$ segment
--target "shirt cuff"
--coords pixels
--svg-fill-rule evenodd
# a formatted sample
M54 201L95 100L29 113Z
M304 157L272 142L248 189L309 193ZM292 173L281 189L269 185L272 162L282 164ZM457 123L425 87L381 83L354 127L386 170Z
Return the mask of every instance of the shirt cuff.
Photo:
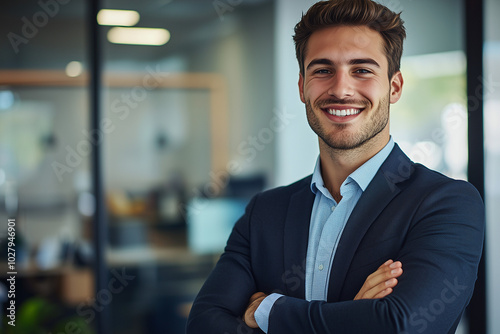
M282 294L273 293L265 298L261 303L257 309L254 314L255 319L259 327L263 332L267 333L268 329L270 312L276 300L283 296Z

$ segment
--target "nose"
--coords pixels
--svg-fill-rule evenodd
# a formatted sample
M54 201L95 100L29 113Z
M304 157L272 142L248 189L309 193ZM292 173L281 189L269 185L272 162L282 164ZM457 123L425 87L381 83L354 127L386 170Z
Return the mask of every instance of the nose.
M328 94L337 98L340 99L353 96L354 90L352 84L352 79L347 71L337 70L335 74L332 76L330 85L328 90Z

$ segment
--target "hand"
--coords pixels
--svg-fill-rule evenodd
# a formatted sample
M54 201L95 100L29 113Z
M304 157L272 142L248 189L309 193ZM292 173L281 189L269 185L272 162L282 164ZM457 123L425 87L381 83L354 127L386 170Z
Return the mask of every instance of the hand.
M258 325L255 319L254 314L260 304L267 296L265 293L261 292L257 292L251 296L249 303L243 317L245 324L251 328L258 328Z
M402 263L398 261L389 260L381 265L375 272L368 276L359 292L355 297L354 300L365 299L375 299L382 298L392 293L393 289L398 283L397 277L401 276L403 272L402 267Z

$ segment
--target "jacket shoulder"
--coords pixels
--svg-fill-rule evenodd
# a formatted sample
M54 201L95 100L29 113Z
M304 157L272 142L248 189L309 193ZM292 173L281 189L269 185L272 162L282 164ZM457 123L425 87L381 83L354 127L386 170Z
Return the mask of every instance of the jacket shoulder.
M412 193L418 194L422 199L427 197L432 198L436 196L440 197L442 201L450 201L456 204L462 201L466 201L466 207L470 208L475 207L482 210L484 206L482 198L477 189L469 182L464 180L452 178L418 163L415 163L413 172L406 187L406 190Z
M463 191L474 197L480 197L479 193L472 184L464 180L454 179L439 172L431 169L419 163L413 162L396 144L388 159L384 162L381 171L388 182L398 183L404 188L408 187L414 190L418 189L424 193L443 188L448 190L455 189L454 191Z
M311 183L312 175L309 175L301 179L288 185L276 187L265 191L261 192L258 196L263 199L268 199L276 197L285 197L289 198L292 195L306 188L309 188Z
M288 207L292 197L296 194L301 194L305 202L308 197L314 195L310 189L312 174L291 184L266 190L255 195L252 200L250 206L258 212L274 212L279 211L281 212Z

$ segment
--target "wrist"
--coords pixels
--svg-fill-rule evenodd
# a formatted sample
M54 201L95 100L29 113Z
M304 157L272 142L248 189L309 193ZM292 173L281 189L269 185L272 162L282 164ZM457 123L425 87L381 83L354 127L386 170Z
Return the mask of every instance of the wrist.
M259 327L256 321L255 316L255 312L262 302L267 296L266 294L262 293L255 293L251 298L244 315L243 319L244 321L247 325L248 326L252 328L257 328Z

